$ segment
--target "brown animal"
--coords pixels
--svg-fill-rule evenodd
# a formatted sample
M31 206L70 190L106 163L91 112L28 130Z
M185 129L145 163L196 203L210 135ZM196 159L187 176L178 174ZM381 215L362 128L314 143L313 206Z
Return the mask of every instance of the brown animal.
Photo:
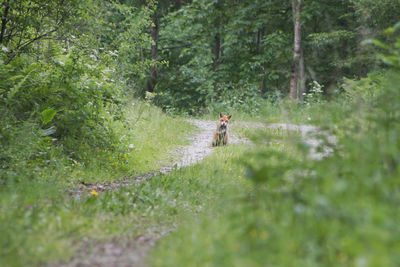
M220 146L222 141L222 145L226 145L228 142L228 125L230 118L231 120L232 115L228 115L228 116L222 114L224 113L220 112L220 117L219 122L218 122L216 131L215 131L213 140L212 145L215 146Z

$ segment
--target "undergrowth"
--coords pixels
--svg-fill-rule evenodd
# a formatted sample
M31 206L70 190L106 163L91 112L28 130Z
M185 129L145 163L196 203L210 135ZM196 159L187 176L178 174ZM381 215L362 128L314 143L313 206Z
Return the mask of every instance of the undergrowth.
M14 134L9 140L6 150L1 151L3 156L8 156L1 169L3 182L0 193L0 266L34 266L67 258L75 254L83 239L108 240L115 236L134 236L143 229L138 226L147 226L142 216L146 211L134 209L131 202L126 202L125 195L126 191L97 197L84 191L82 196L71 196L66 193L83 182L88 183L110 181L117 181L123 177L154 170L169 163L174 156L168 153L174 148L187 142L186 137L194 131L193 127L183 119L166 116L158 109L144 102L134 101L123 110L127 120L121 121L110 120L107 125L119 139L113 149L93 146L84 142L71 144L70 147L74 148L70 154L65 154L63 143L41 135L40 130L34 123L24 123Z
M150 258L153 266L398 266L400 262L398 254L400 234L396 226L399 222L398 189L400 140L399 136L399 74L388 73L378 79L369 77L373 83L379 82L379 92L370 100L357 97L347 103L352 106L341 109L340 115L333 113L341 107L334 103L321 114L333 114L319 123L337 133L338 143L330 156L319 160L312 160L307 157L308 150L296 136L277 130L256 134L252 131L238 131L242 134L252 135L257 146L242 155L236 166L238 175L233 175L227 180L223 180L224 174L215 175L213 179L224 181L220 184L216 183L209 193L210 198L215 197L214 204L200 214L191 217L175 232L161 242ZM235 187L235 182L242 180L245 172L252 190L242 189L212 196L227 185ZM336 117L346 117L336 124ZM355 88L348 87L349 92L355 92ZM203 177L200 172L197 176L201 181Z

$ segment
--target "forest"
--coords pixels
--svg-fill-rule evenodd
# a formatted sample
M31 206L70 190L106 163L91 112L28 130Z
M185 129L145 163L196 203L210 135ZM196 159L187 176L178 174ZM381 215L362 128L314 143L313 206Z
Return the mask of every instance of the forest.
M400 0L31 0L0 0L0 266L356 266L400 266L400 64ZM213 147L218 119L229 114L229 140L227 145Z

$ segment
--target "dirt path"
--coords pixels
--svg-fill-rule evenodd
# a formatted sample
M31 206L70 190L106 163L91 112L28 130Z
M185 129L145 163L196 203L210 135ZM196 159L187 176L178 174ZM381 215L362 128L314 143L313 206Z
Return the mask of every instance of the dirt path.
M170 166L164 167L158 171L165 174L175 169L178 169L195 164L211 154L214 149L211 145L212 137L216 127L216 121L194 120L188 121L194 125L199 129L199 133L189 138L190 144L179 148L174 152L177 156L178 160ZM320 159L328 155L332 152L332 148L325 145L326 140L328 144L336 144L336 138L327 132L321 131L318 127L307 125L300 125L280 123L267 124L254 122L234 122L231 128L237 127L254 128L260 128L264 127L274 129L282 128L283 130L292 131L296 131L301 134L303 142L310 147L310 158L315 159ZM229 144L250 143L250 140L246 138L240 138L231 132L229 138Z
M166 235L174 229L165 229L160 226L154 226L148 228L146 233L137 237L133 240L113 240L106 242L84 241L79 255L67 264L63 264L57 263L56 266L105 266L109 267L118 266L146 266L146 257L148 253L155 245L157 240ZM117 183L104 183L100 184L84 185L87 192L93 189L100 192L107 190L117 190L121 186L133 185L136 182L143 182L161 173L166 174L174 170L195 164L199 162L212 153L214 149L211 144L213 133L216 127L216 121L190 120L189 122L198 127L199 132L190 138L190 144L176 149L172 153L176 155L177 160L171 165L164 167L157 171L151 172L141 176L133 177L123 182ZM319 138L321 136L329 142L334 144L336 142L335 138L313 126L305 125L283 124L279 123L273 124L268 124L248 122L236 122L231 125L231 128L237 127L254 128L265 127L275 129L281 128L285 130L293 131L297 131L302 135L303 142L310 146L310 157L314 159L319 159L331 153L332 149L326 146L319 150L324 141ZM230 144L247 143L251 142L247 139L238 137L231 133L230 140Z
M216 127L216 121L196 120L188 120L199 129L198 133L189 138L189 145L180 147L171 152L177 160L171 164L155 171L148 172L148 173L132 177L133 176L126 177L123 181L117 182L110 182L90 184L81 183L83 185L78 191L71 192L71 195L81 194L95 190L99 192L118 190L120 186L129 186L136 182L143 182L161 173L165 175L174 170L195 164L211 154L214 148L211 145L212 137ZM303 142L310 147L310 158L318 160L330 154L332 151L331 145L336 144L336 138L328 133L320 130L318 127L307 125L299 125L283 123L278 123L268 124L253 122L234 122L230 128L238 127L251 128L260 128L264 127L274 129L281 128L290 131L296 131L301 134ZM246 138L240 138L231 133L229 140L229 144L248 143L252 143Z
M120 186L129 186L136 182L143 182L161 173L165 175L174 170L196 164L212 153L211 152L215 149L211 146L212 139L216 126L216 121L194 120L188 120L188 122L192 123L199 129L198 133L189 138L189 145L179 147L171 152L176 159L173 163L158 170L149 172L148 173L132 177L133 176L126 177L123 181L117 182L108 182L89 184L85 183L81 183L82 186L76 191L70 192L70 196L81 195L86 192L88 193L94 190L98 192L111 191L118 190ZM240 139L234 135L230 135L230 143L245 143L250 141L244 138ZM262 127L262 124L249 124L249 127Z
M216 121L194 120L187 121L193 124L200 130L197 134L189 138L190 144L186 146L178 148L175 152L178 159L172 166L161 169L160 172L165 173L170 171L175 168L179 169L188 166L193 165L202 160L210 154L215 149L211 146L213 134L216 128ZM248 139L243 138L239 138L232 134L231 133L229 141L232 144L243 143L248 142Z

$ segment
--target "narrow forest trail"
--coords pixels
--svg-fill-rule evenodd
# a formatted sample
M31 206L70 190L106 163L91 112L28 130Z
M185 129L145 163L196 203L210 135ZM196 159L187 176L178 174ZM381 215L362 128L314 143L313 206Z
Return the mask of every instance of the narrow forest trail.
M185 146L181 146L175 149L170 152L175 160L171 163L157 170L134 176L125 177L123 181L115 182L101 182L92 184L82 183L80 188L76 191L70 192L70 196L81 195L85 192L90 192L93 190L100 192L118 190L120 186L129 186L136 182L143 182L159 174L163 174L165 175L174 170L195 164L211 154L214 149L215 148L211 146L213 134L216 128L216 121L200 120L188 120L188 122L194 125L198 128L198 132L194 135L188 138L189 144ZM231 134L229 142L233 144L250 142L245 138L239 138ZM263 127L263 124L251 123L245 123L250 127Z
M114 240L106 242L88 241L84 241L78 255L69 262L65 264L57 263L57 266L119 266L146 266L146 258L149 252L155 245L157 240L166 235L174 229L158 225L149 227L146 233L128 241ZM158 170L136 177L132 177L121 183L104 183L100 184L86 185L86 190L90 190L94 189L99 191L112 190L118 190L119 186L128 186L132 185L136 182L143 182L157 175L161 174L165 175L174 170L196 164L212 153L215 148L211 146L212 137L216 127L216 121L198 120L188 120L199 129L198 133L189 138L190 144L186 146L179 147L172 152L176 159L173 163ZM241 127L253 129L264 127L274 129L282 128L283 130L294 131L298 131L302 137L303 142L310 147L310 157L313 159L320 159L325 156L329 155L333 150L325 145L322 149L318 148L324 143L323 138L333 145L336 141L335 137L325 132L320 131L318 127L307 125L300 125L281 123L268 124L253 122L233 122L230 128ZM251 141L245 138L240 138L231 131L229 143L234 144L245 143L249 144Z

